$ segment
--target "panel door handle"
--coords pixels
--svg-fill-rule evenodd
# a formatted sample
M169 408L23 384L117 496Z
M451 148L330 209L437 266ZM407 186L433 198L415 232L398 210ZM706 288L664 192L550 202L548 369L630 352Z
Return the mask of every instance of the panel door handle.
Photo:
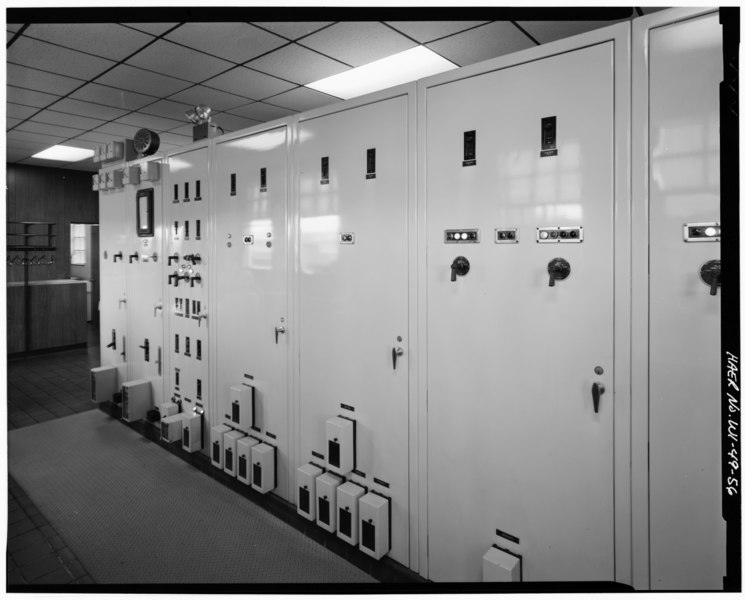
M280 333L283 334L286 332L286 328L284 326L274 327L275 335L275 344L278 344L278 338Z
M154 317L158 316L157 315L157 312L158 310L162 311L163 307L162 302L158 302L158 303L154 305Z
M710 260L701 267L700 272L700 276L704 283L710 286L710 295L717 295L717 290L721 285L721 260Z
M403 355L405 353L404 352L403 348L399 347L393 347L392 352L393 371L394 370L396 370L397 362L397 358Z
M595 413L599 413L599 409L600 399L601 395L605 393L605 388L604 384L598 382L594 382L592 386L592 395L594 411Z

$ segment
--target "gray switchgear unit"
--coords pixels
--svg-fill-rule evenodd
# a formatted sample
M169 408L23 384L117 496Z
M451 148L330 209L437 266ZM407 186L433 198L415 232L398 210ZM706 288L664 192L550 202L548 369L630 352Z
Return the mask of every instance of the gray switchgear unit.
M254 413L255 391L255 387L245 384L237 385L231 386L229 392L229 400L225 417L234 427L246 432L254 425Z
M210 452L211 462L214 467L221 469L223 469L223 459L224 435L233 430L232 428L226 425L214 425L210 431L210 442L211 446Z
M255 490L265 494L274 489L276 485L276 448L265 443L259 443L251 448L251 469L252 467L251 485Z
M337 536L341 539L355 547L358 543L358 523L359 509L358 510L359 499L366 493L366 489L350 481L346 481L337 488Z
M295 500L298 514L311 521L316 521L316 479L324 472L321 468L315 465L308 463L298 468L296 475L296 496Z
M346 475L355 468L355 464L356 452L355 448L356 438L356 422L346 417L332 417L326 421L327 455L327 468L332 471L342 476Z
M147 412L152 406L151 382L148 380L141 379L122 383L122 420L129 422L133 422L145 418Z
M359 514L360 550L376 559L380 559L389 552L390 532L390 504L388 499L375 493L371 492L364 495L359 501Z
M103 366L91 369L90 373L91 389L91 398L94 403L110 402L117 391L118 369L113 366Z
M185 417L182 426L182 448L186 451L191 453L202 450L203 424L203 415L197 412L192 412Z
M223 470L227 473L237 478L238 470L238 463L237 442L245 436L245 434L235 430L223 434Z
M326 473L319 476L316 480L316 522L322 528L332 533L336 533L336 525L337 489L342 482L342 478L331 473Z
M252 474L251 463L251 449L260 442L248 435L237 440L236 445L237 463L236 472L236 476L239 481L247 485L251 485L251 478Z
M183 430L183 424L186 414L184 413L178 413L161 419L161 439L170 443L173 443L182 440Z

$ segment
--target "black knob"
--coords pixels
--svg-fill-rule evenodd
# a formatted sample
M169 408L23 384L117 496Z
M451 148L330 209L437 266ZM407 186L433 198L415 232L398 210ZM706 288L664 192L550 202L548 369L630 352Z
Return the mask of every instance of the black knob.
M177 252L176 254L169 256L168 257L168 266L171 266L172 261L178 261L179 256Z
M470 263L467 258L460 256L456 257L451 265L451 282L455 282L457 277L466 275L470 269Z
M570 263L562 258L554 258L549 263L547 268L549 275L549 287L554 287L556 280L562 280L567 278L571 271Z
M117 259L119 259L123 260L123 253L121 252L119 252L113 255L113 262L117 262Z
M136 252L133 254L129 255L129 262L131 265L133 258L139 261L139 256L137 252Z
M710 295L716 295L718 287L721 287L721 260L710 260L701 267L700 271L700 275L705 284L710 285Z
M201 276L198 274L197 274L192 277L191 276L190 286L193 287L194 287L194 282L197 281L201 282Z

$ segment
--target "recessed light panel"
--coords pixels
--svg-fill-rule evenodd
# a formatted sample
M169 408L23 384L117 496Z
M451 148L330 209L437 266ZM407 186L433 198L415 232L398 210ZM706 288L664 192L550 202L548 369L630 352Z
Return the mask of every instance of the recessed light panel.
M86 159L92 157L94 153L93 149L88 149L62 145L56 145L31 156L35 158L68 162L74 162Z
M409 82L452 69L458 67L454 64L423 46L419 46L308 84L305 86L342 99L347 99Z

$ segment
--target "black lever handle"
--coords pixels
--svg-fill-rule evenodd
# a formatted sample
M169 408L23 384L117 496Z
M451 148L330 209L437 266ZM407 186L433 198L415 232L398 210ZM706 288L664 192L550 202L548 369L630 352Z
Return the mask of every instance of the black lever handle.
M700 275L705 284L710 285L710 295L714 296L717 295L717 291L718 287L721 287L721 260L710 260L701 267L700 271Z
M594 382L592 386L592 393L594 412L598 414L599 410L600 396L605 393L605 388L604 384L598 382Z
M554 258L549 263L547 268L549 275L549 287L554 287L556 280L562 280L567 278L571 271L571 266L564 258Z
M179 256L177 252L176 254L168 256L168 266L171 266L172 261L178 261Z
M133 253L135 254L129 255L129 262L131 265L133 258L139 261L139 256L138 252Z
M117 259L119 259L123 260L123 254L121 251L113 255L113 262L116 263L117 261Z
M455 282L457 277L466 275L470 270L470 263L467 258L461 256L456 257L451 265L451 282Z
M393 371L394 370L396 370L397 362L397 358L403 355L404 353L403 349L399 347L393 347L392 352Z
M184 255L184 260L188 262L192 262L193 264L197 264L201 262L201 258L199 254L198 253L196 254L192 254Z
M144 350L144 357L146 362L149 362L149 340L146 338L144 341L144 345L138 347Z
M111 348L115 350L116 350L116 330L112 328L112 334L111 343L107 344L106 348Z
M201 277L197 272L197 274L191 277L190 286L190 287L194 287L194 282L197 281L201 282Z

